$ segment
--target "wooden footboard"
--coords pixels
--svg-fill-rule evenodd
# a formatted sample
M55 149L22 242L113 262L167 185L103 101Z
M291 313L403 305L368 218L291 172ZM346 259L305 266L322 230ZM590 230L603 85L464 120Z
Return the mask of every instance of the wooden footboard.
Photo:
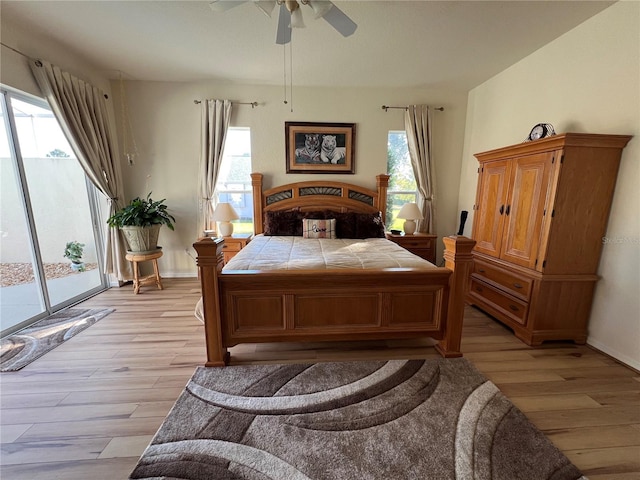
M207 350L207 366L224 366L228 361L227 348L240 343L259 343L264 342L381 339L426 336L441 340L436 348L445 357L461 356L460 347L464 302L472 261L471 250L476 242L463 236L444 238L446 268L422 269L267 271L222 271L222 239L202 238L195 244L202 288Z

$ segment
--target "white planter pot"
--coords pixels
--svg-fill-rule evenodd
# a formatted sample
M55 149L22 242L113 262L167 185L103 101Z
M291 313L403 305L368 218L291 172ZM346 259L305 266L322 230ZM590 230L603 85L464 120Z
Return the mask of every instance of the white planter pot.
M87 269L86 268L84 263L73 263L73 261L70 265L71 270L74 271L83 272Z

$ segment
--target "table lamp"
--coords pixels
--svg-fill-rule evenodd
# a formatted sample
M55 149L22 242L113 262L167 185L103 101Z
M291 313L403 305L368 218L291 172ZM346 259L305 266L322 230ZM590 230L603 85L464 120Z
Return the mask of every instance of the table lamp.
M403 227L405 234L410 235L414 234L416 230L416 220L423 218L419 208L416 203L407 203L402 206L396 218L405 219Z
M229 203L223 202L217 204L212 219L215 221L219 222L219 227L218 231L220 235L224 237L231 236L233 232L233 224L229 221L234 220L239 218L239 216L232 206Z

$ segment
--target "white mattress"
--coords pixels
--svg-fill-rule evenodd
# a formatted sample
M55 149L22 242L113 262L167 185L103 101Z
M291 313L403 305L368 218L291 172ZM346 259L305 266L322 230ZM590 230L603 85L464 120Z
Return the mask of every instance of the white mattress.
M372 238L360 240L352 239L311 239L295 236L271 236L257 235L234 257L225 265L224 270L280 270L303 269L371 269L394 268L436 268L433 264L413 254L385 238Z

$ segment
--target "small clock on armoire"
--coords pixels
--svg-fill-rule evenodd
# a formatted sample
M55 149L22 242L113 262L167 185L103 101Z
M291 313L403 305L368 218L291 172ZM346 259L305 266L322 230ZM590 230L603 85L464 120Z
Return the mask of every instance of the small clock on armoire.
M537 140L543 138L549 137L555 135L555 131L553 125L546 123L539 123L534 126L525 140L527 142Z

